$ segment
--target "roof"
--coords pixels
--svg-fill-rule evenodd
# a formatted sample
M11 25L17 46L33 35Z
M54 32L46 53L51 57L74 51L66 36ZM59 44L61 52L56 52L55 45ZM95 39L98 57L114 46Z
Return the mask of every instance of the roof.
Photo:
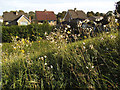
M25 15L27 17L29 16L23 12L5 12L7 13L3 13L4 21L12 21L16 20L22 16L23 15Z
M87 15L85 14L86 13L81 10L68 10L68 12L70 15L72 19L80 18L81 19L86 19L87 17Z
M17 19L17 22L23 17L29 21L30 23L31 21L24 15L22 15L22 17L21 15L19 19Z
M90 18L88 19L94 21L100 19L98 20L102 20L104 18L101 16L91 16L87 18Z
M36 17L36 18L38 21L47 20L57 20L57 19L53 11L35 11Z

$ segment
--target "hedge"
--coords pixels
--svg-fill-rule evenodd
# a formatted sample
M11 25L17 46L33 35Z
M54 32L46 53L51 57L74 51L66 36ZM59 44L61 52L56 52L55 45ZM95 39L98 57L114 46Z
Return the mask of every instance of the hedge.
M53 28L54 27L47 24L37 25L39 24L30 24L32 25L22 26L3 26L2 29L2 42L12 42L12 36L15 36L13 37L18 36L20 38L28 38L29 37L32 42L32 40L35 41L37 39L36 36L40 36L44 38L45 34L46 31L48 34L52 31Z

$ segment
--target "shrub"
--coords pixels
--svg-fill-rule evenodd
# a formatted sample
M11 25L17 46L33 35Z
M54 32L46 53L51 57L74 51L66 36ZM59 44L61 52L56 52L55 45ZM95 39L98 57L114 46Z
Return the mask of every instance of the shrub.
M2 29L2 41L5 42L11 42L12 41L12 37L15 36L17 36L21 38L30 38L31 42L32 40L35 41L37 39L36 36L40 36L44 38L44 33L47 32L49 34L52 30L53 28L54 27L49 25L45 23L42 25L33 24L26 26L9 26L11 27L7 26L3 26Z

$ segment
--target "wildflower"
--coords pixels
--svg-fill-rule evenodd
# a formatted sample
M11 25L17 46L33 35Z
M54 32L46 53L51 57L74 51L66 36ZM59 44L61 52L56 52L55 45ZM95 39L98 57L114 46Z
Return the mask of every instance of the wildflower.
M91 67L94 68L94 66Z
M48 70L50 70L50 67L47 67Z
M16 50L16 47L14 47L14 50Z
M23 53L26 51L22 50L20 51Z
M29 43L29 40L26 41Z
M47 32L45 32L45 35L47 35Z
M16 40L18 37L19 36L16 36Z
M4 60L7 61L7 59Z
M0 46L2 46L2 43L0 43Z
M44 64L47 65L47 63Z
M69 34L70 34L70 31L66 32Z
M84 45L85 45L84 41L83 44Z
M47 58L47 56L44 56L44 58Z
M103 36L101 39L102 40L104 40Z
M50 65L51 68L54 68L52 67L54 66Z
M117 23L117 26L119 26L119 23Z
M42 37L39 38L42 39Z
M42 58L41 56L41 60L44 60L43 56Z
M83 46L84 49L87 47Z
M39 41L38 41L39 43L41 42Z
M88 37L84 36L85 39Z
M87 65L86 68L88 69Z
M24 40L24 38L22 38L22 43Z
M39 34L40 36L40 33Z
M32 36L34 36L33 33Z
M89 45L90 48L93 49L93 45Z

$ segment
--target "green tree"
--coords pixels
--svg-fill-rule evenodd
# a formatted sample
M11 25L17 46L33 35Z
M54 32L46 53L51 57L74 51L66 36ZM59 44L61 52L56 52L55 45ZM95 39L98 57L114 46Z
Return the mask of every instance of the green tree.
M101 13L97 12L96 11L95 16L100 16L100 14Z
M87 12L87 15L88 17L93 16L95 15L93 11L89 11L91 12Z
M119 14L120 14L120 2L119 0L116 4L116 9Z

